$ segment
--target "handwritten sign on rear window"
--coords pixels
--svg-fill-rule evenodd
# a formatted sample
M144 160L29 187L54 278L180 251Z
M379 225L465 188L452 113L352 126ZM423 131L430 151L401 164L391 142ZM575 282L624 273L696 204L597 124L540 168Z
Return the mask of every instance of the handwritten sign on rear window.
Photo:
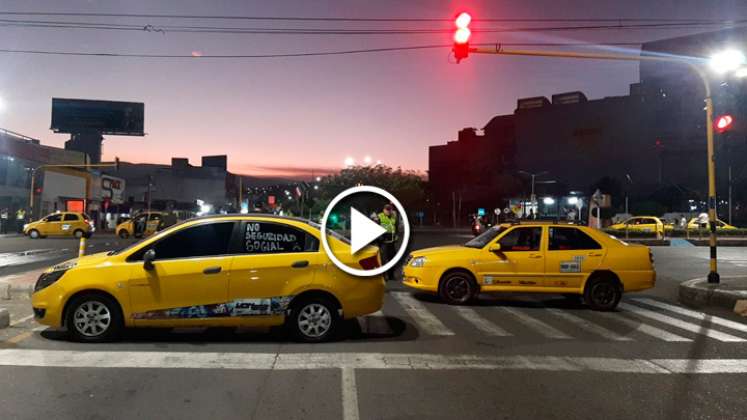
M250 222L246 224L245 241L245 252L254 254L277 253L302 252L305 250L306 242L306 233L297 229L279 224L274 223L254 222Z

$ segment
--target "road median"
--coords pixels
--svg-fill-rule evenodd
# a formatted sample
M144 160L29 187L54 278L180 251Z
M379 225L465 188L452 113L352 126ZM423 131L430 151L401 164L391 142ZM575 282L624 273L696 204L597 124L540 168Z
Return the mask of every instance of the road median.
M747 276L722 276L720 283L716 284L708 283L705 278L698 278L682 282L679 287L679 300L684 304L695 307L717 307L731 310L740 315L747 317Z

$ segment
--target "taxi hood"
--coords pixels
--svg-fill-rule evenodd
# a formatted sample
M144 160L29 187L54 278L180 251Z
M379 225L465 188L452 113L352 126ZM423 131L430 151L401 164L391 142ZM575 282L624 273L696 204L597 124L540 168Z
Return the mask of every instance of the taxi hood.
M101 252L99 253L93 254L77 258L74 258L57 264L49 268L48 271L54 271L65 270L80 267L86 267L96 265L104 261L109 257L106 252Z
M414 251L412 253L413 256L431 256L451 253L463 251L469 249L471 249L462 245L446 245L448 246L443 246L427 248Z

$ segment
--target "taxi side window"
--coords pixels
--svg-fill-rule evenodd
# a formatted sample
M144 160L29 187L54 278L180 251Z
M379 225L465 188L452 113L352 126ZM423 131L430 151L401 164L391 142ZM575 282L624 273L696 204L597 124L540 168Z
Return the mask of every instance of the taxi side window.
M243 238L243 252L249 254L271 254L305 252L316 252L319 248L319 242L317 238L300 229L280 223L262 222L250 222L246 222Z
M207 223L180 230L160 240L152 247L155 251L157 260L215 256L228 254L229 246L235 222L218 222L216 223ZM144 249L127 259L128 261L137 260L142 260L142 255L148 249Z
M57 222L61 221L61 214L52 214L54 215L50 215L44 220L47 222Z
M566 250L584 250L601 249L601 246L597 242L584 232L577 228L567 227L551 227L549 230L549 251Z
M502 252L531 251L538 251L540 247L540 243L542 228L540 227L522 227L513 229L499 240Z
M79 217L75 214L65 214L63 220L64 221L78 221L79 219Z

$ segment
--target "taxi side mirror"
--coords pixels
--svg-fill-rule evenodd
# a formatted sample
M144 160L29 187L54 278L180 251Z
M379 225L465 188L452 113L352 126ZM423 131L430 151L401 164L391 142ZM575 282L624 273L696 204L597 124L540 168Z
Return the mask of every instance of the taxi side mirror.
M143 258L143 266L145 270L149 270L149 271L154 269L154 262L156 258L156 254L154 249L150 249L144 253Z
M488 249L489 252L493 252L494 253L499 252L501 251L501 247L499 243L494 243L496 244L491 244Z

